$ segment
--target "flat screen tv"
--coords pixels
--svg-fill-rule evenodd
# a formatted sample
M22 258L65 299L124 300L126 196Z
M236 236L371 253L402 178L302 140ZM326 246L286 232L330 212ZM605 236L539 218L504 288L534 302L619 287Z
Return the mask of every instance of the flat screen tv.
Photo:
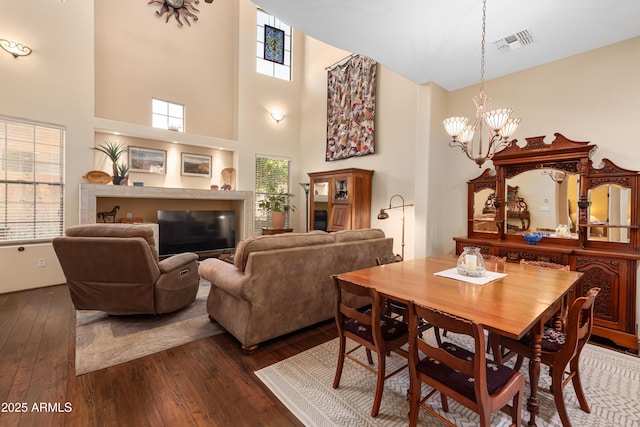
M159 255L166 256L186 252L212 252L233 249L235 245L236 216L233 210L163 210L157 212L159 228Z

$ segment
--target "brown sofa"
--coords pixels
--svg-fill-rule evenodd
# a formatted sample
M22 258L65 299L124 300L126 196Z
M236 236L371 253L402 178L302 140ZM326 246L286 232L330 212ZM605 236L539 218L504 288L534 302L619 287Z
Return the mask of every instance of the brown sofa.
M120 224L90 224L70 227L65 230L65 236L53 238L53 246L64 272L74 306L77 310L87 309L104 311L111 314L156 314L172 312L186 306L195 300L199 285L197 255L193 253L184 253L159 261L154 241L152 228L142 225Z
M392 254L393 248L393 238L386 238L382 230L372 229L327 233L320 231L254 237L240 242L235 253L234 264L216 259L208 259L201 262L199 269L200 276L212 282L207 307L211 319L216 321L241 342L244 351L253 351L262 342L334 317L334 287L329 275L375 266L376 257Z

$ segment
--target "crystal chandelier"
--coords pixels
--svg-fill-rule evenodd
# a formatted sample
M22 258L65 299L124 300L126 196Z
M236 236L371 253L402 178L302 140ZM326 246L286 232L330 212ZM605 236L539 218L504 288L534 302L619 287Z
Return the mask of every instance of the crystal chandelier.
M453 138L449 143L449 147L460 147L470 160L474 160L480 168L486 161L492 159L496 152L511 145L515 140L509 140L509 136L514 132L521 120L520 118L510 118L513 108L502 108L486 111L486 106L488 99L484 89L485 49L486 5L486 0L483 0L481 67L480 90L479 96L473 98L476 108L476 116L473 125L467 125L468 119L464 117L450 117L444 120L443 124L447 132ZM483 122L486 124L489 138L486 154L483 150ZM476 143L474 136L478 137Z

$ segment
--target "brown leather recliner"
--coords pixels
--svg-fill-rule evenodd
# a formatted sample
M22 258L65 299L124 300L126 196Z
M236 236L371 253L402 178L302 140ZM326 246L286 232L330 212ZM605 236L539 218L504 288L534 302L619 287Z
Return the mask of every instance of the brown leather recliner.
M193 253L181 253L160 261L155 246L152 228L143 225L121 224L88 224L69 227L65 232L65 236L53 238L53 246L65 275L73 303L76 309L100 310L112 314L156 314L172 312L184 307L195 300L199 285L197 255Z

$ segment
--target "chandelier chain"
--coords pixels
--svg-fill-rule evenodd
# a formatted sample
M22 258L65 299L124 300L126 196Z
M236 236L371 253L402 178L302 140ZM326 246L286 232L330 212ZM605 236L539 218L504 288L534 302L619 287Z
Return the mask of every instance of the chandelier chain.
M484 85L485 63L485 46L486 24L486 0L483 0L482 21L482 29L481 52L481 70L480 89L482 93L484 90Z

